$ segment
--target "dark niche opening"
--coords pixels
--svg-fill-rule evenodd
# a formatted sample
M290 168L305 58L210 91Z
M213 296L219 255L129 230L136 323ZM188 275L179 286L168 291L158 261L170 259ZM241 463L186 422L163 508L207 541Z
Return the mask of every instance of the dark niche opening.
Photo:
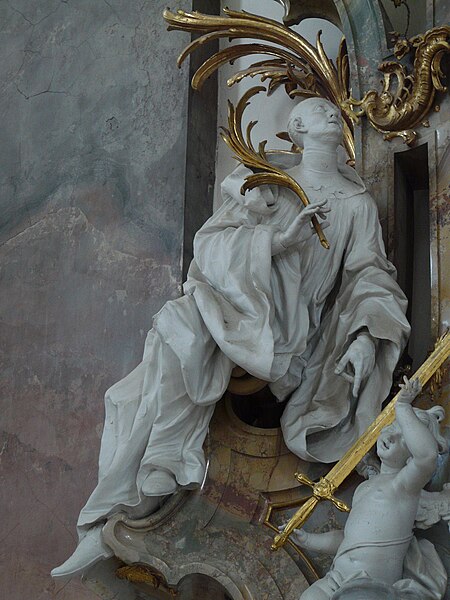
M182 600L232 600L226 589L216 580L204 574L197 573L185 576L179 583L177 596Z
M277 428L280 427L280 421L286 402L277 402L276 398L270 391L267 386L258 392L246 396L231 394L231 404L233 411L238 418L245 423L254 427L265 429Z
M426 358L430 346L431 330L431 287L430 242L429 189L428 147L426 143L415 148L395 154L395 265L398 271L398 282L408 298L407 318L411 324L411 336L406 350L414 372Z

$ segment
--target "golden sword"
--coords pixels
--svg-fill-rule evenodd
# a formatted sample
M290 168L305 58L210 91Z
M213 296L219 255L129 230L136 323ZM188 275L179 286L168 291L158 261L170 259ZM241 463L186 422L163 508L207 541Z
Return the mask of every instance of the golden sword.
M349 512L350 508L334 497L334 493L367 453L375 444L382 429L392 423L395 418L395 407L400 391L396 395L364 433L327 474L315 483L305 476L297 473L296 477L299 482L311 486L314 493L300 508L287 523L283 531L275 536L271 548L277 550L284 546L292 532L303 525L322 500L329 500L341 511ZM445 362L450 354L450 335L447 331L438 341L433 352L419 368L411 379L418 379L423 387Z

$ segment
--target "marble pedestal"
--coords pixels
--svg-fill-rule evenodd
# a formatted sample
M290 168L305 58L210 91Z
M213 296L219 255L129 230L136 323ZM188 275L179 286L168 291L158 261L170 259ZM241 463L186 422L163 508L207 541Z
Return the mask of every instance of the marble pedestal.
M316 478L318 467L301 462L285 446L279 429L259 429L242 422L233 412L228 396L217 407L205 448L208 458L208 468L202 488L194 492L183 491L171 497L157 513L143 520L133 521L121 513L109 519L103 530L104 536L117 558L97 566L88 573L85 583L106 599L121 597L125 600L178 598L185 600L196 598L207 600L296 600L318 575L307 556L290 544L278 552L271 551L271 543L277 524L287 519L286 510L300 504L308 494L293 478L298 469Z

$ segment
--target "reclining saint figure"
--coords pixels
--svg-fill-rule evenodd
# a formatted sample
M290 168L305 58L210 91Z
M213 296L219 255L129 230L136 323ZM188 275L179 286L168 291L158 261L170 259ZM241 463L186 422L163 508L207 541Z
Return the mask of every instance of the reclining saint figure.
M432 543L425 539L418 540L412 535L422 490L430 480L437 466L438 453L447 451L447 440L439 433L439 423L444 417L444 410L440 405L427 410L413 409L411 403L421 390L418 380L408 381L406 377L396 404L396 419L393 424L383 429L377 441L377 453L381 461L381 472L358 486L353 497L352 507L344 529L315 534L295 529L291 537L299 546L313 551L336 554L330 571L301 595L301 600L333 600L349 598L366 600L370 598L400 600L441 600L445 594L447 578L445 569Z
M250 171L241 165L222 184L223 204L196 234L193 257L182 297L166 304L155 317L146 341L143 360L130 374L107 390L105 423L100 452L98 484L82 510L78 522L80 543L72 557L52 572L53 576L69 576L83 571L112 552L101 539L102 523L119 510L136 519L158 509L162 499L182 488L196 488L205 476L205 460L202 447L216 402L223 396L235 365L266 381L278 401L288 400L282 419L283 436L290 450L304 460L329 463L338 460L377 415L390 389L393 371L410 331L404 315L407 301L395 280L395 269L386 258L376 206L354 169L338 158L343 129L339 109L325 99L312 98L299 103L291 113L287 130L294 144L304 149L291 164L281 165L301 184L312 203L304 209L292 191L276 186L264 186L241 195L240 188ZM316 214L327 232L330 250L323 248L310 223Z

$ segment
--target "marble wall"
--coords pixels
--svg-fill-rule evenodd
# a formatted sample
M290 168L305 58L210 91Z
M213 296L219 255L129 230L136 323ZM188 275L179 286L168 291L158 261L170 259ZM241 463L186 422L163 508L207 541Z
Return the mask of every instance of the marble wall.
M166 300L180 295L182 278L191 253L190 238L209 212L214 168L203 157L215 158L210 151L215 129L214 93L210 87L198 97L188 92L189 66L176 70L175 58L189 39L178 31L167 35L161 16L165 0L3 0L0 4L0 109L2 114L0 156L0 326L1 402L0 439L0 596L13 600L93 600L95 595L75 579L69 583L54 583L47 573L70 554L76 543L75 523L79 510L96 483L97 457L103 425L103 392L138 363L151 317ZM378 84L377 63L391 52L367 19L375 5L365 0L334 0L344 18L354 72L360 73L354 82L355 95ZM364 125L357 138L359 166L376 198L391 253L394 224L390 216L393 154L403 149L400 142L393 142L389 154L380 135ZM435 152L437 214L447 233L448 179L446 175L448 130L443 128L448 112L448 99L430 121L435 139L429 153ZM173 6L215 13L216 0L178 1ZM448 321L448 304L440 303L446 288L437 297L438 327ZM444 1L428 12L430 23L443 22ZM448 264L448 254L437 248L435 253Z
M188 66L179 71L174 64L178 53L190 39L179 32L168 34L161 16L166 0L6 0L0 3L1 90L0 201L0 260L1 280L0 315L1 358L0 503L1 508L0 597L12 600L57 598L61 600L91 600L95 596L78 582L54 583L47 573L68 557L76 543L75 525L78 513L96 481L97 460L103 421L103 395L106 389L138 363L151 317L165 301L181 293L188 100ZM177 0L179 8L191 9L191 1Z

